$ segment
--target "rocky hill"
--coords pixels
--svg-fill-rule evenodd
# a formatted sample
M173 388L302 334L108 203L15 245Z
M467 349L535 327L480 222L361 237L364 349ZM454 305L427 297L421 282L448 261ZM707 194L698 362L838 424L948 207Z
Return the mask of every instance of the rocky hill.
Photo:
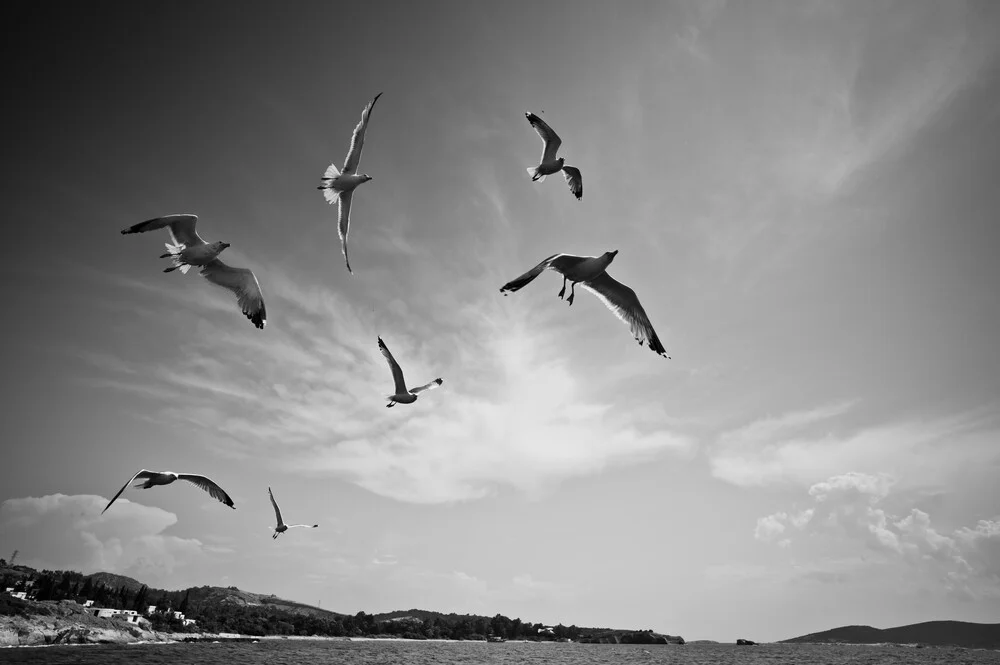
M840 643L863 644L885 643L914 644L941 646L958 646L970 648L1000 649L1000 623L988 624L953 621L933 621L885 629L880 629L869 626L845 626L785 640L784 643Z
M122 644L143 641L167 641L169 637L129 623L123 619L97 618L88 613L74 601L45 601L28 603L29 616L14 615L0 616L0 646L29 646L59 644L80 644L89 643Z

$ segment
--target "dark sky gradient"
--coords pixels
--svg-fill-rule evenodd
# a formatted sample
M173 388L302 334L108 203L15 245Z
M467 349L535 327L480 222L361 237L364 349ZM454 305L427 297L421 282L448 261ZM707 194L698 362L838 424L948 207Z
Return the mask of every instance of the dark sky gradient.
M716 2L163 3L18 4L8 22L5 202L3 376L0 548L16 548L31 566L122 572L163 587L229 583L349 612L410 608L507 614L535 621L650 628L695 639L779 639L843 624L895 625L941 618L994 621L1000 608L1000 448L999 261L1000 9L992 2ZM147 218L196 212L204 239L230 242L225 261L255 270L268 305L268 328L255 331L227 295L195 274L161 273L164 233L122 236L118 231ZM673 361L651 354L588 292L567 308L550 273L505 299L498 287L556 251L594 256L615 248L610 274L635 289ZM360 168L374 177L354 194L350 246L353 277L344 268L332 209L314 187L330 161L342 164L363 106L378 93ZM207 473L234 496L234 513L187 486L127 492L103 518L99 510L126 478L141 467ZM524 170L537 162L542 145L523 116L539 112L563 138L562 155L584 173L585 199L575 201L558 175L533 185ZM375 344L381 334L414 385L441 375L445 384L408 407L383 408L391 378ZM270 485L289 520L319 522L321 529L268 539Z

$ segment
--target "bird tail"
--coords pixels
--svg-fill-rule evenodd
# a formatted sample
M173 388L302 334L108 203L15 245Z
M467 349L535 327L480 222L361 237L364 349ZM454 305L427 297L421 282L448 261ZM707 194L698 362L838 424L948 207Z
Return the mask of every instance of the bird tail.
M167 250L167 253L160 256L160 258L165 258L178 255L185 249L185 245L181 243L176 245L172 245L168 243L164 243Z
M340 196L340 192L331 188L320 188L323 190L323 194L325 198L331 205L337 202Z
M335 164L330 164L327 168L324 174L323 179L332 179L337 177L341 174L339 170Z
M539 175L537 172L537 167L527 167L527 171L532 177L532 181L543 182L547 176L543 175Z
M184 275L189 271L191 266L183 262L180 256L186 245L180 243L174 246L166 242L167 253L160 256L160 258L171 258L173 265L169 268L165 269L164 272L170 272L179 269Z

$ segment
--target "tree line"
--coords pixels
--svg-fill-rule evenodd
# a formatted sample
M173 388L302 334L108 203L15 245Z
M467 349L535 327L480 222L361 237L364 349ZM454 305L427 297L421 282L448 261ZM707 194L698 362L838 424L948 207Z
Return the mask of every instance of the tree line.
M518 640L543 640L579 639L582 631L576 626L555 625L549 630L540 623L532 623L498 614L493 617L419 612L425 616L407 616L380 619L362 611L354 615L324 614L295 612L267 604L250 606L216 600L210 587L192 588L180 591L151 590L145 585L134 591L128 585L108 586L78 572L44 570L33 576L35 600L44 601L74 600L81 603L92 599L95 606L116 609L132 609L144 614L149 606L155 606L159 612L149 616L153 630L177 632L230 632L256 636L271 635L363 637L391 636L418 639L482 640L491 637ZM14 587L16 591L30 589L24 584L30 577L5 574L0 577L0 588ZM179 611L197 622L197 626L185 626L166 610Z

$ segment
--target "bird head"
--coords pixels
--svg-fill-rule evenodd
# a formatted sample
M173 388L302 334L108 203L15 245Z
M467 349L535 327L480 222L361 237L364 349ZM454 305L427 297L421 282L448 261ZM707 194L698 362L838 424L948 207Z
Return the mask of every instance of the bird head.
M560 169L563 168L565 162L565 158L564 157L560 157L558 160L558 164Z
M222 251L231 246L231 244L226 242L221 241L217 241L213 244L215 244L217 251L221 253Z
M618 250L612 250L614 251L605 252L604 256L606 257L609 263L614 260L618 252Z
M373 180L373 179L370 175L366 174L363 174L362 176L365 180L365 182Z

